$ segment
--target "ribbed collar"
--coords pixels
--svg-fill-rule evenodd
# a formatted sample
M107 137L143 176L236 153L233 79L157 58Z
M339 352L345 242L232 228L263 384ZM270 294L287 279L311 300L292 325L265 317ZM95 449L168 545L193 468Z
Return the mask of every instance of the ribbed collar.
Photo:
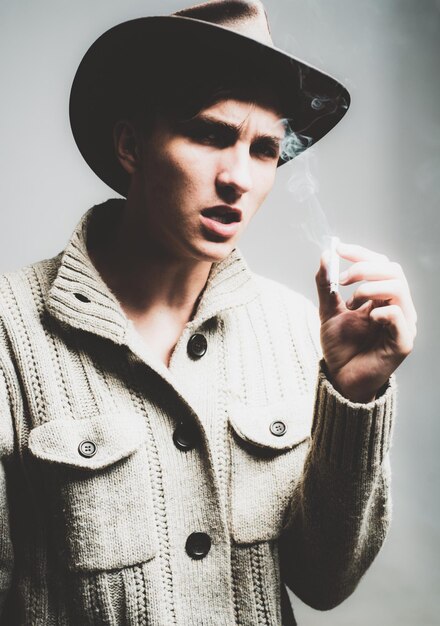
M87 249L87 232L92 219L105 219L105 214L123 209L124 200L114 199L92 207L82 216L64 250L59 254L60 265L46 296L46 307L51 314L64 323L83 330L108 338L118 344L126 343L127 333L132 331L133 324L124 313L118 300L102 278L92 262ZM239 249L235 248L224 260L213 264L200 302L194 318L187 326L195 329L208 319L213 317L228 309L246 304L255 298L258 293L255 280Z

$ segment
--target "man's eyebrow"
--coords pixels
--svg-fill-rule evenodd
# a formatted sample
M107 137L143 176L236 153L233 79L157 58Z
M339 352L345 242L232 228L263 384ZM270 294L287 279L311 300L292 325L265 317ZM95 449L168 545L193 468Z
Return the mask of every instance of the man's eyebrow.
M199 122L208 126L219 128L237 136L240 131L241 125L237 125L205 114L200 114L188 121L189 124L193 123L197 124ZM283 138L278 135L274 135L265 133L258 133L255 137L254 141L266 141L272 143L278 147L283 139Z

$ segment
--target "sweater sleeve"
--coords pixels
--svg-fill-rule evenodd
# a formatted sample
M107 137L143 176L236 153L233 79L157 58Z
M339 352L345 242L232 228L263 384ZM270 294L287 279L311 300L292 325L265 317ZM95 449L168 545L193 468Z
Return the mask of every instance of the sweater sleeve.
M389 454L396 395L396 385L394 374L381 390L378 399L366 404L351 402L338 393L326 377L324 364L321 358L319 364L310 444L301 479L292 500L287 523L280 539L280 563L283 580L299 598L314 608L322 610L330 609L339 604L351 594L381 548L388 530L391 518L390 473ZM310 311L313 341L319 341L319 319L316 311ZM321 348L315 345L318 355Z
M11 411L7 384L4 371L0 366L0 621L8 591L11 584L13 565L13 552L10 531L8 498L7 494L6 471L7 460L11 456L13 449L13 431Z

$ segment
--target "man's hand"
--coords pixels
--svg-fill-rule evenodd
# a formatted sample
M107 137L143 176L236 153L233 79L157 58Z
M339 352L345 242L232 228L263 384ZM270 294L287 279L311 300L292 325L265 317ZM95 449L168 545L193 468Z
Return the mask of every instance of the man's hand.
M412 350L416 331L417 317L406 278L400 264L391 261L385 256L357 245L339 243L337 250L339 256L354 263L341 276L340 284L348 285L361 281L368 281L359 285L349 300L345 303L340 294L330 294L328 274L328 253L323 253L316 277L319 299L319 308L321 323L321 344L329 378L335 388L346 398L355 402L368 402L375 399L377 393L398 366Z

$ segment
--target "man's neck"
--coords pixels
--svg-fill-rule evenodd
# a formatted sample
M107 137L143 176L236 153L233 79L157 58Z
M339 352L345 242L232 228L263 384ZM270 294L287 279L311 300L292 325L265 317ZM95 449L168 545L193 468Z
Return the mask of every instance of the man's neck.
M143 239L133 221L126 219L124 208L101 228L99 222L94 225L96 229L88 237L87 245L90 258L103 279L117 298L129 318L135 321L141 321L150 317L162 316L170 317L183 324L192 318L208 278L212 263L195 259L179 259L165 254L157 248L155 242L149 242L147 236Z

